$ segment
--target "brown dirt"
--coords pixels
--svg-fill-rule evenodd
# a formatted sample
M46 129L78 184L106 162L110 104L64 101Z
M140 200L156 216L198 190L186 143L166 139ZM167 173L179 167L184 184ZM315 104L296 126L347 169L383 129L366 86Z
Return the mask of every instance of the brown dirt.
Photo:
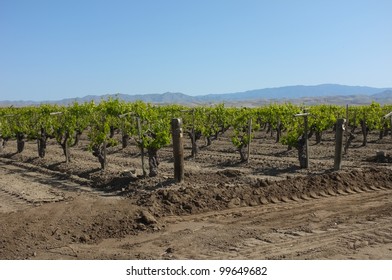
M295 151L290 151L262 131L252 143L251 163L239 163L239 157L229 140L229 134L214 142L211 147L202 146L196 159L186 158L185 182L177 185L173 179L173 161L170 147L160 150L161 161L159 177L141 178L140 154L134 144L124 150L118 146L109 148L108 170L100 171L98 161L88 150L85 138L78 147L71 148L72 162L64 164L60 146L50 140L45 159L38 159L35 142L28 142L23 154L15 154L16 144L10 141L0 158L0 259L392 259L392 167L389 160L380 162L376 156L377 151L384 151L388 160L392 152L392 140L389 136L380 141L373 134L367 147L360 147L360 138L344 158L342 171L332 171L334 150L333 133L326 134L320 145L310 144L310 169L299 169ZM186 139L186 156L190 155L190 143Z

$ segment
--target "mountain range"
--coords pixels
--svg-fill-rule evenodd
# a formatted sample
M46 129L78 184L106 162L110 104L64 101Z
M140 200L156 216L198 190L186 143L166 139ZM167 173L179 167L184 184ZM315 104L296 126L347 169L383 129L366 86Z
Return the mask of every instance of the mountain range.
M281 103L288 102L312 105L313 104L336 104L340 105L345 104L357 105L362 104L368 104L374 101L383 104L392 104L392 88L378 88L362 86L352 86L332 84L324 84L312 86L289 86L272 88L258 89L241 92L192 96L181 93L168 92L160 94L152 94L134 95L122 94L90 95L79 98L71 98L54 101L42 101L38 102L30 101L0 101L0 106L20 106L37 105L45 103L64 105L70 104L76 101L80 103L92 101L98 102L109 97L116 98L126 101L131 102L139 100L150 103L157 104L180 104L192 106L193 105L224 103L229 106L257 106L270 103Z

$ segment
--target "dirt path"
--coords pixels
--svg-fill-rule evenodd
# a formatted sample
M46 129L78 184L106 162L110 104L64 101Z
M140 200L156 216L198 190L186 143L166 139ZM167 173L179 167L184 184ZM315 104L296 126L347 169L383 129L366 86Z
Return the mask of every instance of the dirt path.
M141 208L131 204L129 200L115 196L110 197L69 180L59 178L60 174L44 174L9 164L0 163L0 211L1 232L0 237L0 258L67 259L392 259L392 190L385 188L375 188L366 192L338 194L331 196L314 199L272 203L250 207L239 207L211 212L177 216L168 216L157 219L152 227L140 228L139 220Z
M355 194L333 198L326 198L302 202L280 203L254 207L248 207L183 217L169 217L162 221L166 226L162 231L118 239L107 239L98 244L72 246L80 258L87 258L93 255L98 258L167 259L392 259L392 191L377 191L364 194Z
M334 133L327 133L320 144L311 143L310 169L299 169L296 151L276 143L274 138L261 131L252 144L252 155L250 163L240 163L238 155L230 141L230 134L222 136L210 146L203 146L195 159L190 158L190 140L185 141L186 160L185 181L180 184L174 184L172 152L169 146L159 151L161 161L159 177L141 179L140 150L132 144L125 149L115 146L108 149L108 170L101 171L97 160L88 150L88 143L85 134L78 147L72 147L72 162L65 164L60 146L53 139L48 142L46 158L37 158L35 141L28 142L22 154L15 153L16 141L10 141L0 157L0 259L392 259L392 167L390 161L380 162L375 158L377 151L385 151L390 157L392 150L390 137L379 140L372 134L367 147L361 147L360 138L356 139L348 154L344 156L343 171L333 172Z

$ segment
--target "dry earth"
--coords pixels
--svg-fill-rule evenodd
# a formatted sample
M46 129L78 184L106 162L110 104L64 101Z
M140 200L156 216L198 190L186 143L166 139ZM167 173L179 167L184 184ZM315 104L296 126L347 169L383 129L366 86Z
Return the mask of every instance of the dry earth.
M324 135L321 145L310 144L311 157L309 170L299 169L295 151L287 151L285 146L275 143L274 138L261 131L252 144L252 156L249 163L239 163L239 156L230 142L228 133L208 147L201 143L201 149L196 159L186 158L185 182L174 184L172 154L169 146L158 153L161 157L160 174L154 178L141 178L140 151L132 144L124 150L119 146L109 148L108 170L100 171L98 161L87 149L86 139L71 150L72 162L65 164L59 145L50 139L45 159L38 159L35 142L28 142L22 154L16 154L16 145L12 140L8 143L0 158L0 259L392 259L392 165L389 157L379 163L375 157L377 150L392 154L392 140L390 136L378 141L377 134L372 135L368 147L360 147L360 134L344 159L342 171L332 172L334 149L333 132ZM190 144L186 139L186 154L190 155Z

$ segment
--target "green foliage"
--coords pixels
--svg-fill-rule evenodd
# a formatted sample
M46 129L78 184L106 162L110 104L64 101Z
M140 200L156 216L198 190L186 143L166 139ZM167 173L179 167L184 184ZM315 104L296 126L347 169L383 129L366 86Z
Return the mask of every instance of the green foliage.
M309 127L311 127L317 132L321 132L331 128L334 126L338 118L343 118L345 114L345 111L343 107L335 105L316 105L309 108L310 117L309 115Z
M94 150L103 145L115 145L118 143L112 138L110 138L110 127L114 122L114 114L118 113L118 111L113 109L113 105L111 101L107 101L109 102L103 101L97 106L93 110L90 115L89 122L89 126L90 128L88 134L88 138L90 141L89 146L90 150Z
M165 146L169 144L171 139L170 126L170 110L166 107L154 107L148 104L145 111L143 113L145 119L141 118L141 134L142 138L138 145L149 150L158 150Z
M369 130L378 130L382 129L383 125L382 119L383 115L383 112L382 108L379 103L371 102L373 103L368 106L361 106L360 109L360 113L361 117L360 118L365 121L366 125L367 126Z
M15 109L11 108L1 108L0 111L0 137L4 139L8 139L14 137L15 137L15 130L14 123L13 119L15 115Z
M286 145L295 146L299 138L303 133L303 117L295 118L294 114L301 112L301 107L289 103L285 104L272 104L256 108L228 108L221 104L214 106L200 106L193 108L177 105L155 106L139 101L130 103L115 99L103 100L97 105L92 102L81 104L75 102L69 106L43 105L37 107L9 108L0 108L0 138L14 138L18 135L27 137L31 139L39 139L42 128L47 135L54 136L59 143L70 145L75 141L75 136L87 130L91 148L104 144L113 145L118 144L110 136L110 132L117 127L138 141L140 146L146 149L153 149L158 150L171 142L170 123L172 118L182 117L184 131L189 131L193 129L206 137L217 135L232 126L233 132L231 139L233 144L238 148L247 146L254 135L248 136L248 124L250 117L253 121L252 132L262 126L268 125L272 129L282 131L281 143ZM390 120L384 120L383 116L392 111L392 105L388 104L383 106L375 102L365 106L349 106L349 122L351 126L359 126L361 121L365 123L368 130L380 130L390 126ZM332 128L336 122L337 118L346 117L344 106L326 105L318 105L309 107L309 127L319 132ZM141 125L140 129L141 139L139 139L138 118ZM124 115L121 119L119 115Z
M206 107L205 110L205 118L206 126L205 124L203 131L202 129L202 134L207 137L208 137L222 133L228 129L230 125L230 117L228 113L228 109L226 108L225 107L223 103L217 105L213 107Z
M235 108L230 110L231 121L231 125L233 129L233 134L231 138L233 144L239 149L248 146L252 139L254 134L253 131L259 129L259 123L252 121L251 132L249 135L249 125L250 119L254 119L255 110L247 108L235 109Z
M304 131L304 125L303 118L298 117L294 117L294 115L293 114L291 125L287 130L286 134L282 137L281 142L283 145L287 145L290 147L297 147L298 143L298 139L303 135Z

